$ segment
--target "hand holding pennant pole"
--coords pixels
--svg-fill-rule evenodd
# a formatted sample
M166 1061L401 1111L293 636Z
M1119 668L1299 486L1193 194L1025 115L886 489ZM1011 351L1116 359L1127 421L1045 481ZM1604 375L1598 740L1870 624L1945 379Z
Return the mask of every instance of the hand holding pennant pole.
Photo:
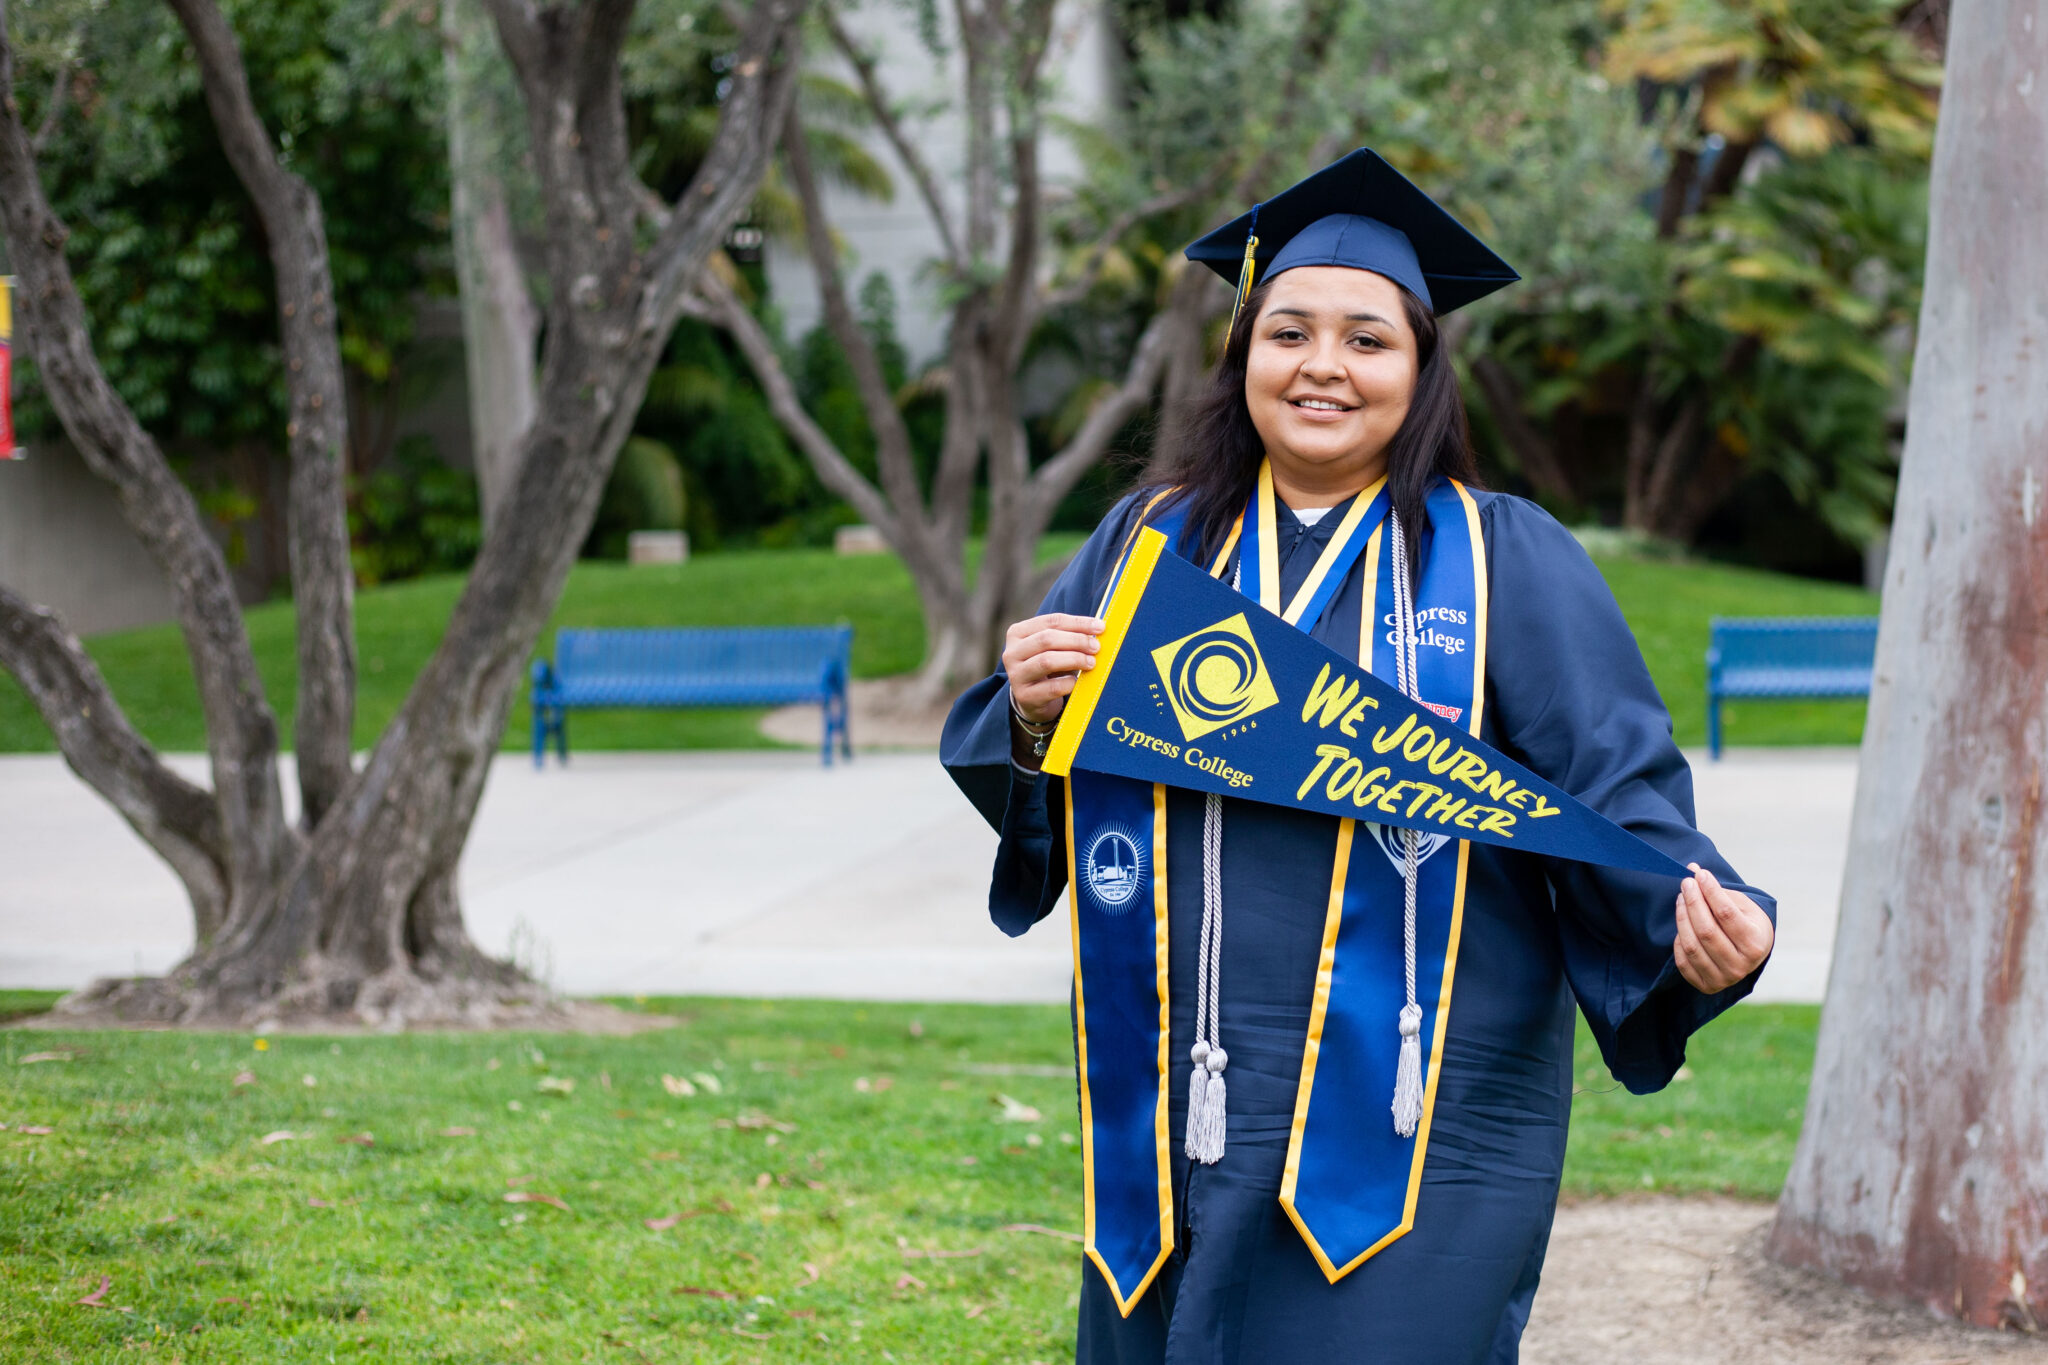
M1362 668L1171 553L1161 532L1141 530L1110 600L1097 664L1080 676L1049 749L1043 770L1061 777L1078 768L1195 790L1218 793L1568 859L1684 878L1682 865Z

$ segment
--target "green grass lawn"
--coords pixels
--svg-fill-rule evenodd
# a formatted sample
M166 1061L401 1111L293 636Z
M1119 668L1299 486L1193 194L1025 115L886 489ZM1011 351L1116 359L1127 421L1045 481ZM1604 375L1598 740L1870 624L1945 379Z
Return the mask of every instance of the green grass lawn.
M825 550L783 550L704 555L682 566L633 568L607 563L579 564L553 617L552 626L756 625L850 623L855 626L854 673L862 677L885 676L915 668L923 646L922 622L908 575L892 556L838 557ZM1680 743L1704 743L1704 652L1709 618L1715 615L1825 615L1874 613L1876 598L1850 587L1720 565L1614 558L1601 562L1673 714ZM462 585L459 577L443 576L364 591L356 599L360 686L356 744L369 746L395 711L444 627ZM166 751L201 751L205 740L186 654L175 628L154 627L99 636L88 644L129 715L156 746ZM756 711L578 711L569 720L572 747L602 749L764 747ZM1736 702L1723 709L1730 744L1853 744L1861 737L1862 701ZM292 606L279 601L247 613L253 646L288 744L295 686ZM0 752L49 751L54 745L44 725L10 678L0 674ZM507 725L506 745L517 750L529 744L530 718L523 689ZM1048 551L1071 550L1073 537L1050 542ZM552 653L553 628L543 634L541 653Z
M165 1361L620 1362L871 1361L1022 1362L1070 1360L1080 1258L1072 1242L1010 1225L1079 1230L1080 1174L1066 1012L1056 1007L904 1006L684 1000L652 1003L684 1017L684 1027L625 1038L490 1034L326 1038L172 1033L0 1034L0 1360L121 1361L140 1348ZM1812 1055L1815 1008L1755 1006L1735 1010L1695 1040L1687 1078L1655 1098L1618 1092L1582 1038L1566 1193L1656 1190L1774 1196L1787 1168ZM712 1077L687 1098L670 1094L662 1077ZM1038 1113L1005 1121L1002 1095ZM11 992L0 1013L49 999ZM79 1305L107 1277L98 1308Z

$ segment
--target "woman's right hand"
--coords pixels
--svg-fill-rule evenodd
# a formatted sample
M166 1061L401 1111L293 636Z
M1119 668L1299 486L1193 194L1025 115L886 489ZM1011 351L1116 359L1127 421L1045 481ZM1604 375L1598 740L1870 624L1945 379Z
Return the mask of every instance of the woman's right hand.
M1034 617L1009 626L1002 659L1017 710L1034 724L1057 720L1081 672L1094 666L1104 625L1098 618L1055 613Z

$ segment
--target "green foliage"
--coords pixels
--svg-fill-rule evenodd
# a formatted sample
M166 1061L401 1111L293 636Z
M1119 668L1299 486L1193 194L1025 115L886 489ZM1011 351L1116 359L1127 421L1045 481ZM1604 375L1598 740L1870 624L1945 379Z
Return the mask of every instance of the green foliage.
M53 1132L6 1139L0 1163L0 1354L12 1359L112 1361L171 1340L187 1361L582 1359L688 1362L899 1360L981 1363L1068 1357L1080 1260L1071 1243L1006 1227L1080 1228L1082 1176L1066 1008L663 999L643 1003L682 1016L683 1026L629 1036L479 1034L268 1038L259 1052L248 1034L14 1032L0 1057L0 1096L10 1117ZM1776 1193L1798 1128L1818 1010L1757 1004L1730 1011L1693 1040L1689 1079L1652 1098L1620 1095L1581 1045L1563 1192ZM687 1099L670 1096L661 1078L703 1072L719 1082ZM105 1273L116 1312L75 1307ZM1001 1121L998 1091L1038 1111L1038 1120ZM18 1066L30 1051L72 1052L73 1060Z
M167 8L150 0L95 0L90 4L32 5L14 18L26 40L18 87L45 98L59 62L72 59L71 99L40 162L46 191L73 233L67 246L101 359L118 391L146 425L167 442L282 444L284 393L276 335L274 285L262 235L246 195L222 155L186 41ZM423 291L444 288L446 170L438 103L439 51L431 36L431 14L374 0L231 0L223 6L243 47L255 99L288 167L306 177L323 199L345 361L358 379L377 386L389 379L412 336L417 299ZM54 419L25 375L22 426L29 436L54 429Z
M616 460L584 550L585 554L614 560L627 558L629 534L643 530L679 530L685 527L686 500L681 467L674 452L662 442L643 436L629 437Z
M413 436L401 440L393 454L377 472L356 482L351 491L350 521L351 555L358 583L366 587L430 574L449 573L468 568L482 540L477 483L471 472L449 466L439 458L427 437Z

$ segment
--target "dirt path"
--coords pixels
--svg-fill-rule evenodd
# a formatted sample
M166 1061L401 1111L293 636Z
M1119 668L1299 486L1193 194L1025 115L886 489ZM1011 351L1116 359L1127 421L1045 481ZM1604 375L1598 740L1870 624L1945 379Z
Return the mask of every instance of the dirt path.
M1916 1310L1885 1306L1808 1274L1786 1270L1760 1257L1761 1237L1772 1213L1769 1206L1729 1200L1649 1198L1581 1202L1560 1207L1521 1358L1525 1365L1975 1365L1979 1362L2048 1362L2048 1339L1956 1327Z

